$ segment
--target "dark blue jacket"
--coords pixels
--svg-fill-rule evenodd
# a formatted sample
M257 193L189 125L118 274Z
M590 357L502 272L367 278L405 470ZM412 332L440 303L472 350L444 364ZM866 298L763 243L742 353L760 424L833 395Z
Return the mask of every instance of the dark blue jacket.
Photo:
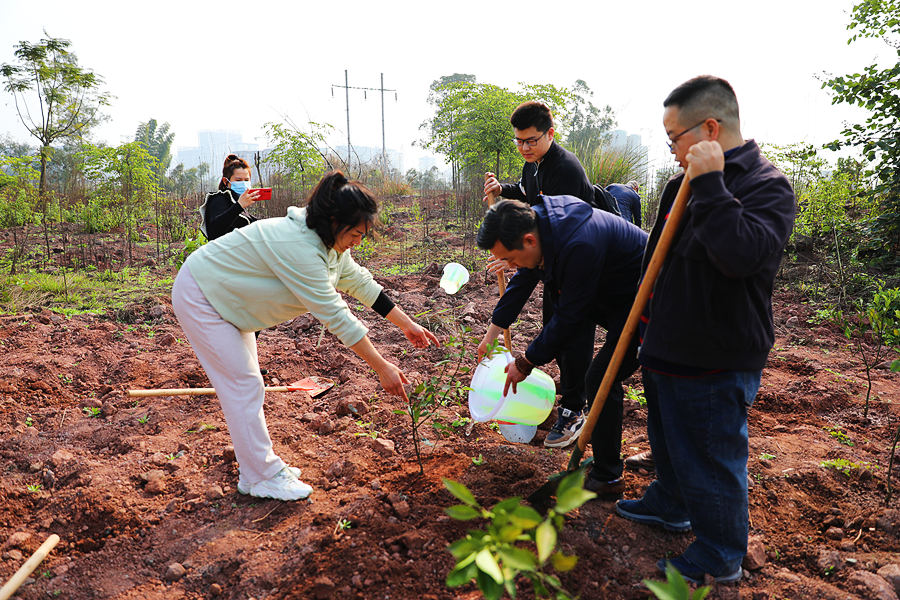
M774 341L771 300L775 277L794 222L795 209L794 194L789 182L760 152L752 139L726 155L724 170L701 175L690 181L692 194L682 225L655 284L641 350L641 360L646 364L645 356L675 364L706 369L761 370ZM644 269L655 246L684 174L670 180L662 193L658 216L650 236L644 262Z
M551 301L555 306L554 314L530 345L525 354L528 360L537 366L550 362L572 336L572 332L587 322L598 324L608 329L616 323L621 327L634 299L640 273L641 260L647 237L646 233L615 215L597 210L579 199L569 196L541 196L540 203L534 206L543 258L543 268L520 268L511 279L506 291L493 311L492 322L505 329L516 319L539 281L544 281L544 302Z
M638 193L632 188L622 184L615 183L607 186L606 189L616 200L621 216L626 220L633 223L639 227L641 226L641 199Z

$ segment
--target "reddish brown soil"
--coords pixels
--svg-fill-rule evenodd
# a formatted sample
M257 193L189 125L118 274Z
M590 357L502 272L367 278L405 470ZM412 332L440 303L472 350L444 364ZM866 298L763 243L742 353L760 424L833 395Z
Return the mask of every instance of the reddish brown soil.
M236 493L237 468L227 450L231 442L215 397L164 397L136 400L125 396L127 388L202 387L209 384L174 318L167 296L106 315L63 318L46 311L0 318L0 342L6 359L0 367L0 578L7 579L51 532L63 540L19 593L24 598L200 599L394 598L444 599L480 597L473 586L448 591L443 582L454 561L445 548L473 524L451 521L442 510L455 502L440 482L443 477L462 481L486 506L511 495L526 496L567 463L568 451L543 449L546 422L531 445L511 445L484 423L440 437L429 428L425 475L419 476L406 418L393 413L402 403L384 394L367 365L327 333L317 350L321 326L306 315L262 333L259 342L260 363L268 370L267 383L289 382L311 374L334 378L339 385L317 400L302 393L268 395L265 412L277 452L316 488L310 501L287 503L255 499ZM888 563L898 563L900 510L884 508L886 472L892 435L898 423L898 377L878 367L868 419L862 417L865 375L844 338L833 329L806 323L813 310L796 296L780 290L776 296L777 338L756 404L750 413L751 533L763 542L768 561L736 586L718 586L711 598L879 598L856 582ZM647 598L644 578L658 578L656 559L678 553L692 540L615 517L612 502L593 501L572 514L560 538L563 549L580 557L578 568L561 576L564 587L584 598ZM453 298L438 288L435 275L378 277L410 315L431 309L430 326L447 336L436 310L448 308L480 336L497 293L490 279L478 275ZM371 327L373 343L415 380L429 375L443 349L413 350L399 331L369 311L356 311ZM645 408L626 400L624 453L646 450ZM529 305L513 332L514 345L522 347L540 324L539 299ZM844 475L819 464L836 457L871 466ZM650 473L628 473L628 497L637 497L651 480ZM468 415L465 406L444 409L444 422ZM163 483L145 484L144 474L161 469ZM844 431L854 445L843 445L825 429ZM395 443L393 453L377 445L370 433ZM183 565L185 574L166 578L171 563ZM100 408L98 417L84 413L84 406ZM343 518L352 524L346 531L335 527ZM173 268L159 268L158 275L174 275ZM520 597L532 597L522 585Z

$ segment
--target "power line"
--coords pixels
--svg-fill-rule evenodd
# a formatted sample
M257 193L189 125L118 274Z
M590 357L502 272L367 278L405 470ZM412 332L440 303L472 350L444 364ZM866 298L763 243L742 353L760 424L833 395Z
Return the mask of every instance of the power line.
M388 89L384 87L384 80L383 73L380 74L380 87L376 88L356 86L350 86L348 78L348 70L345 69L345 85L333 84L331 86L333 97L335 88L345 90L346 120L347 118L347 150L348 154L347 161L348 169L350 164L351 152L350 129L349 89L360 90L364 91L364 99L367 98L366 91L379 91L381 99L382 142L382 154L383 168L386 172L387 166L386 156L385 135L384 100L384 92L394 92L396 102L397 98L397 89Z

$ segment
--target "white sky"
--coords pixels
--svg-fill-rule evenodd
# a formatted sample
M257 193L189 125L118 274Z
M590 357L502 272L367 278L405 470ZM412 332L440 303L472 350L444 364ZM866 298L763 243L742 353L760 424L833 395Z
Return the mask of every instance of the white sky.
M240 130L245 141L265 144L261 125L285 114L302 123L308 118L336 126L333 145L346 143L343 89L331 93L330 84L344 84L344 68L349 70L350 86L378 87L382 71L386 88L397 88L397 101L387 93L385 107L387 147L404 151L407 169L423 151L410 145L422 136L417 126L432 114L426 99L430 82L453 72L476 74L478 81L513 87L520 81L568 86L583 78L593 89L595 105L611 104L622 129L642 135L655 160L667 157L661 121L663 99L673 87L696 74L711 73L730 80L741 104L744 137L780 144L804 141L820 144L837 138L845 120L862 121L862 113L846 106L833 106L820 81L822 73L856 73L875 58L890 59L889 47L872 39L846 45L851 0L758 0L752 3L716 0L593 2L402 1L343 0L339 2L256 0L251 2L170 0L152 2L32 0L0 0L0 63L14 61L14 45L21 40L36 42L43 34L70 39L81 64L104 77L106 89L116 97L107 111L111 119L97 131L96 138L112 144L130 140L138 123L153 118L171 123L176 146L196 146L198 129ZM379 94L350 90L351 139L354 145L382 145ZM0 91L0 132L30 143L9 94Z

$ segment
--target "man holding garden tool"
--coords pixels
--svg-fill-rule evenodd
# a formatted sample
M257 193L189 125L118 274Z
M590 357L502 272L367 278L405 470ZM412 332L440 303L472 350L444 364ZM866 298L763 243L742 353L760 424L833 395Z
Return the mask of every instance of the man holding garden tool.
M492 341L516 319L539 281L544 283L544 302L551 305L552 315L524 353L519 353L508 367L504 395L527 377L531 370L556 358L587 323L593 328L597 324L607 329L606 341L586 371L586 387L592 398L599 387L635 296L647 234L619 217L596 209L572 196L541 196L539 204L532 207L518 200L500 200L489 209L478 232L477 245L518 269L494 310L491 323L478 348L479 361ZM623 399L624 393L621 382L637 368L636 343L632 343L627 358L622 362L609 395L612 400L604 405L592 435L595 462L584 486L602 496L618 496L625 490L622 480L623 464L620 455Z
M671 179L662 193L657 221L650 235L646 256L653 254L677 191L686 175L693 193L656 281L648 311L644 312L640 354L648 411L648 434L657 476L639 500L619 500L616 513L628 519L677 531L694 530L696 541L671 562L689 581L702 582L706 573L720 582L739 580L748 537L747 409L754 401L767 355L774 342L771 301L774 280L794 219L794 194L786 178L762 156L755 141L743 141L737 101L732 87L723 79L701 75L678 86L665 100L663 121L673 155L686 172ZM666 561L661 558L657 566L664 571Z
M515 135L514 141L519 152L525 160L520 181L516 184L500 184L494 173L485 173L484 198L490 205L499 196L523 201L532 206L541 204L541 195L556 196L572 196L589 203L593 200L594 191L585 171L575 155L558 145L554 140L553 115L549 108L541 102L529 101L517 106L510 119ZM559 391L561 395L558 418L544 442L546 447L564 447L574 442L584 425L585 390L584 377L590 363L594 344L594 326L592 322L586 322L571 335L556 357L560 372ZM543 305L543 324L547 324L553 317L553 304L545 301ZM498 270L502 279L503 261L494 261L488 267L490 271Z

